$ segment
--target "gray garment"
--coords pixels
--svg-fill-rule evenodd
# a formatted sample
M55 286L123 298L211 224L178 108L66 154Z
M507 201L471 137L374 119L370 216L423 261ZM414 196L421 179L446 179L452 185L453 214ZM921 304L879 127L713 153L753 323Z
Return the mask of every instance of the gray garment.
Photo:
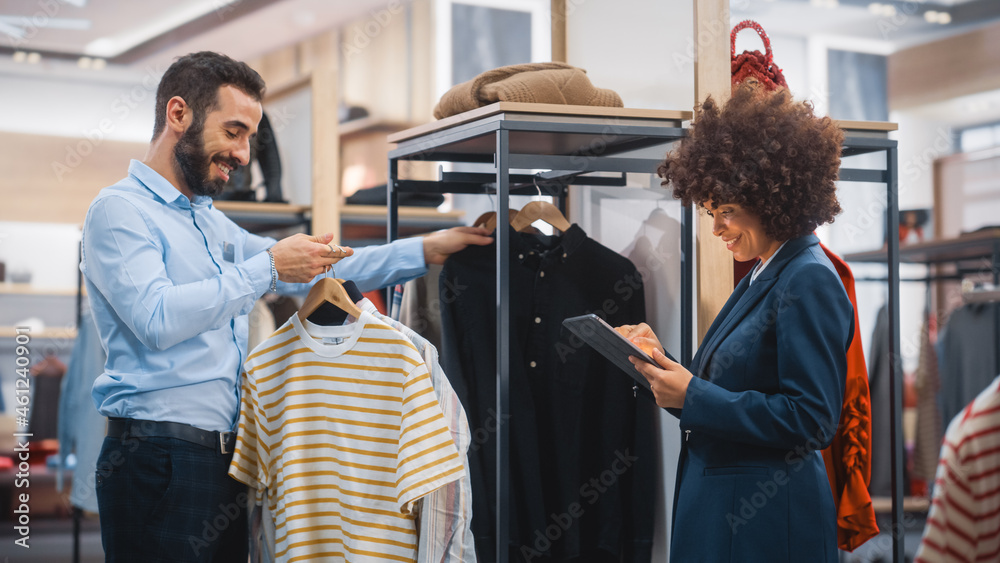
M76 458L70 502L74 506L90 512L99 512L95 487L96 465L106 431L106 419L96 409L91 398L91 392L94 382L104 371L106 356L92 315L88 307L82 315L67 372L63 378L59 406L58 428L59 450L59 469L57 476L57 490L62 490L62 472L69 454L74 453Z
M426 275L407 282L403 294L399 322L410 328L424 338L437 349L441 349L441 310L439 281L443 266L430 264Z
M952 312L946 326L942 331L939 340L939 357L941 384L941 408L942 420L947 424L984 390L997 375L996 353L1000 345L1000 336L996 331L994 315L999 312L1000 303L967 304Z
M891 486L891 409L890 377L891 345L889 326L888 309L884 305L878 312L872 337L868 361L868 367L871 404L871 442L872 454L869 490L871 496L889 497L892 493Z

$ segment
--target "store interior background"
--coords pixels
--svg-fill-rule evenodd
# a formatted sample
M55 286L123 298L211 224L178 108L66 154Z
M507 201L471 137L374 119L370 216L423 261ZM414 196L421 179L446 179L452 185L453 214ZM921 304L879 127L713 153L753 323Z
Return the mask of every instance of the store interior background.
M57 0L33 2L2 0L0 4L0 215L0 257L8 280L30 272L30 292L0 289L0 325L7 326L37 317L54 337L36 340L36 355L51 351L68 363L76 312L78 245L86 206L100 188L126 175L127 157L140 158L152 131L155 88L161 73L177 55L208 48L256 64L272 88L290 84L286 93L264 102L277 131L284 172L285 198L296 204L311 204L311 93L295 86L305 42L334 33L332 64L338 69L333 104L363 105L384 129L361 134L358 162L386 162L372 157L372 136L430 121L433 104L452 83L452 13L462 4L530 14L530 61L551 60L550 0L372 0L332 1L191 0L156 4L103 0ZM949 236L995 223L1000 213L1000 4L994 0L883 1L879 7L857 0L731 0L729 17L708 40L729 43L729 29L744 18L759 21L771 37L775 58L796 98L811 100L819 112L838 119L898 122L900 209L949 208L927 234ZM629 108L689 110L694 106L695 50L693 0L566 0L566 62L585 69L595 85L616 90ZM630 189L610 191L594 187L574 191L569 217L604 245L628 256L651 275L646 279L648 318L672 350L680 346L678 247L680 206L658 187L658 178L629 176ZM844 213L819 234L839 254L879 249L883 243L884 192L847 183L839 190ZM902 353L906 373L914 371L928 290L924 283L901 284ZM658 530L667 530L679 433L676 420L663 413L660 426L663 471L656 487ZM867 349L878 309L886 299L885 283L861 283L858 287L860 331ZM494 203L486 196L455 196L444 204L448 222L468 224ZM490 41L503 35L487 20L471 55L483 70L523 60L507 60ZM14 407L13 337L0 335L0 387L8 416ZM737 40L737 51L762 48L754 33L745 30ZM923 15L930 5L950 15L950 24L932 23ZM884 265L855 265L857 276L885 276ZM925 266L903 264L903 278L927 275ZM655 562L666 561L666 533L658 537ZM341 137L341 158L347 163L352 140ZM353 220L384 226L384 215ZM55 545L68 545L63 533L48 538ZM54 494L52 514L66 515ZM855 168L873 165L856 156ZM87 549L101 549L93 534ZM954 157L957 151L974 153L975 157ZM529 198L513 198L515 208ZM944 299L961 299L953 290ZM988 126L962 135L963 129Z

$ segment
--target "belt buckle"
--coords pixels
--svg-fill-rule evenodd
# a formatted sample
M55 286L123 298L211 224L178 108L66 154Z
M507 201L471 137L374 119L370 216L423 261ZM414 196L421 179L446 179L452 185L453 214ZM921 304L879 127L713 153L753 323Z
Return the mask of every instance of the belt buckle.
M220 445L220 452L224 455L230 453L227 449L226 444L229 438L233 433L231 432L220 432L218 433Z

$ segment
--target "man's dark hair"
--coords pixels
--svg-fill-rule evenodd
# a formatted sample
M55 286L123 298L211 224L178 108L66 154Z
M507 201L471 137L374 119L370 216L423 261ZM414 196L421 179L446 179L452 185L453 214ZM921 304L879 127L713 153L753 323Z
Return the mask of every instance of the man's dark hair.
M236 61L225 55L208 51L203 51L186 55L177 59L167 70L161 79L157 89L153 140L164 130L166 119L166 105L173 96L180 96L193 110L195 128L200 127L207 114L218 106L218 91L221 86L231 85L258 101L262 100L265 88L265 83L258 73L244 63Z

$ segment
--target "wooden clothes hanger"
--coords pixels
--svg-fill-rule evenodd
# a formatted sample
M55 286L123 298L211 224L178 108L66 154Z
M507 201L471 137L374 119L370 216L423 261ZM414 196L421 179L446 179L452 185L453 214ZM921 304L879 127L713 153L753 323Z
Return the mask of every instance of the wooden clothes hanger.
M331 304L354 318L360 318L363 314L351 297L345 284L353 284L353 282L323 276L310 290L297 314L301 321L306 321L308 317L326 303Z
M473 224L474 227L481 227L493 232L496 229L497 215L493 210L480 215ZM509 219L512 224L518 214L518 210L514 209L509 209Z
M533 224L536 220L541 220L562 232L566 232L571 226L567 219L557 207L551 203L543 201L532 201L525 205L511 222L511 226L518 232L522 232Z

